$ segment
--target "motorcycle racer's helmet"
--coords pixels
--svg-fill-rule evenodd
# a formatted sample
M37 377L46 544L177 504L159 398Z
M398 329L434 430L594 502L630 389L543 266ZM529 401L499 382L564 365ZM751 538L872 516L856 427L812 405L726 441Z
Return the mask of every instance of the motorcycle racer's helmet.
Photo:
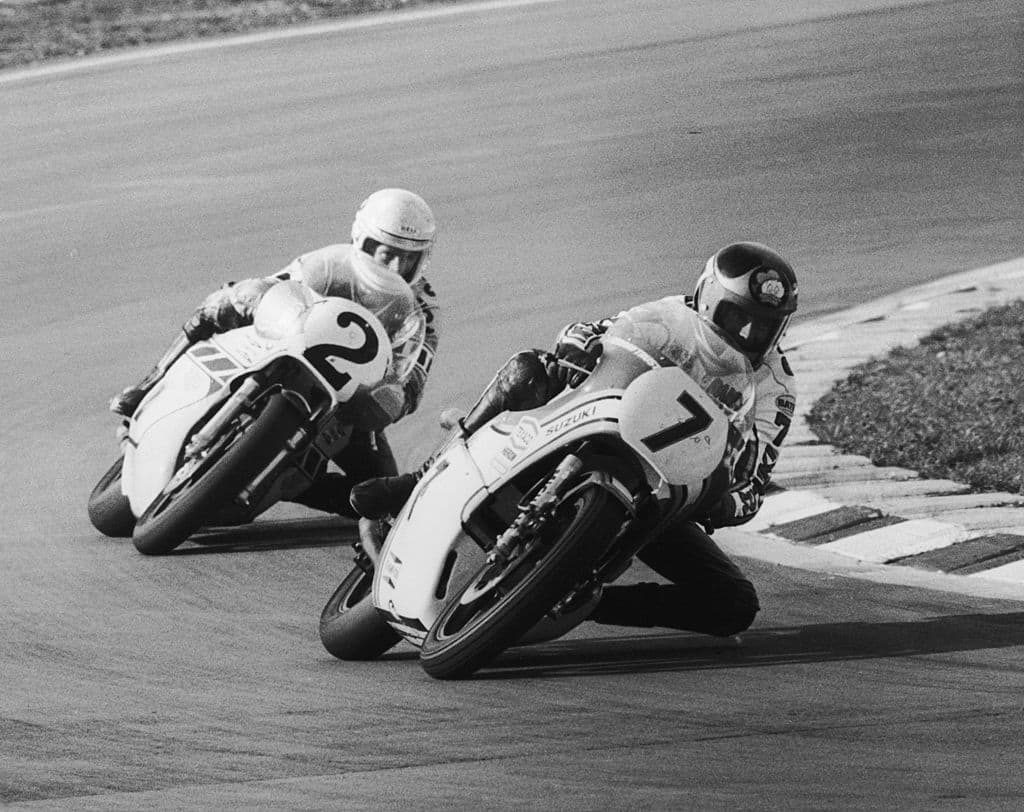
M387 188L376 191L364 200L356 211L351 230L352 243L356 248L395 270L407 283L412 284L420 278L428 265L430 252L434 243L436 227L434 216L429 206L419 195L405 189Z
M778 253L762 244L754 242L737 242L722 248L709 258L697 282L694 295L694 304L698 313L718 327L749 359L754 368L758 367L766 354L776 347L797 307L798 289L794 269Z

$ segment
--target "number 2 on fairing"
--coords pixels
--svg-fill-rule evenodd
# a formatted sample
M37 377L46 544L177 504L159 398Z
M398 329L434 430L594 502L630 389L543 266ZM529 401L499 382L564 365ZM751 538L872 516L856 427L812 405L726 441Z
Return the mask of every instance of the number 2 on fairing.
M350 347L331 344L318 344L307 348L304 353L305 358L328 382L331 386L340 391L352 379L352 375L336 368L329 359L336 358L356 364L366 364L375 359L379 350L379 342L377 336L369 324L358 314L351 312L343 312L337 317L338 327L345 328L355 325L364 335L364 342L358 347Z
M641 442L652 452L657 452L671 445L701 432L708 428L712 422L712 417L693 397L690 393L684 391L676 400L691 416L687 419L642 438Z

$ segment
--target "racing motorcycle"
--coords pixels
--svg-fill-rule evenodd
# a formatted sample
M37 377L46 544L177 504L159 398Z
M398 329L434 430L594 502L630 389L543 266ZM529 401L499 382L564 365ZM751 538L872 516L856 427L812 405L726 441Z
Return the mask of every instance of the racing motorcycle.
M688 309L678 314L671 345L650 337L666 334L617 323L602 337L603 353L587 381L536 409L498 414L469 437L457 429L433 458L378 549L370 522L363 520L354 566L322 610L319 631L324 648L341 660L373 659L403 639L419 649L419 663L432 678L449 679L467 677L510 646L553 639L583 621L596 604L603 586L623 573L661 523L683 517L702 518L730 480L752 431L754 390L750 363L704 320Z
M300 494L323 472L329 460L345 447L356 427L365 427L378 384L404 379L421 351L426 325L410 288L395 293L373 311L358 302L338 297L325 298L297 281L283 281L270 288L255 309L253 323L192 344L186 342L121 431L122 455L98 482L88 501L92 525L108 536L131 537L139 552L154 555L170 552L203 526L248 523L277 502Z

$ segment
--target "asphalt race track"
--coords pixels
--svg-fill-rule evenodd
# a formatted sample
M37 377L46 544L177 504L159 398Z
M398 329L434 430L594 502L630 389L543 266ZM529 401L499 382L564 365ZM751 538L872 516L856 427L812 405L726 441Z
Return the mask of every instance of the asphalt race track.
M146 371L199 299L224 280L274 271L303 250L346 238L353 206L377 186L407 185L430 199L443 227L430 274L447 309L443 345L422 410L391 433L402 463L414 464L431 449L440 407L467 402L514 349L547 344L562 323L689 288L706 255L729 240L753 237L777 246L801 269L803 313L825 313L943 275L1022 254L1022 8L1012 0L851 0L845 4L594 0L459 9L382 24L0 81L0 273L2 520L0 524L0 801L66 808L631 808L727 807L1020 808L1024 794L1020 750L1024 688L1024 604L850 579L744 559L761 592L762 612L741 643L685 634L586 626L564 640L508 654L469 682L432 682L403 647L375 664L341 664L322 651L315 627L320 608L347 568L352 526L292 508L156 560L94 532L85 515L86 494L117 453L106 399Z

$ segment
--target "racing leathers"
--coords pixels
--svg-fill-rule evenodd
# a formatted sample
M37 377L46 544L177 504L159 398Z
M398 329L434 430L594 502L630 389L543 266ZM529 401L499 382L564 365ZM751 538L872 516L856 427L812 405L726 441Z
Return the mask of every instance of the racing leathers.
M321 296L349 298L381 316L398 296L407 296L410 287L426 325L425 339L418 357L403 379L387 382L376 390L372 402L379 411L374 417L375 429L355 429L348 444L333 460L345 474L326 473L294 501L322 510L352 517L356 516L349 503L349 493L353 484L369 478L396 474L397 468L393 454L382 431L384 427L415 411L419 404L439 341L439 308L434 291L423 277L410 286L396 274L348 244L334 244L301 255L272 276L250 278L228 283L207 297L183 326L185 340L168 353L179 353L191 343L252 323L255 310L265 293L278 283L289 280L302 282ZM138 399L126 408L120 408L116 397L111 409L122 414L130 415L138 401L163 373L167 367L166 358L141 385L125 392Z

